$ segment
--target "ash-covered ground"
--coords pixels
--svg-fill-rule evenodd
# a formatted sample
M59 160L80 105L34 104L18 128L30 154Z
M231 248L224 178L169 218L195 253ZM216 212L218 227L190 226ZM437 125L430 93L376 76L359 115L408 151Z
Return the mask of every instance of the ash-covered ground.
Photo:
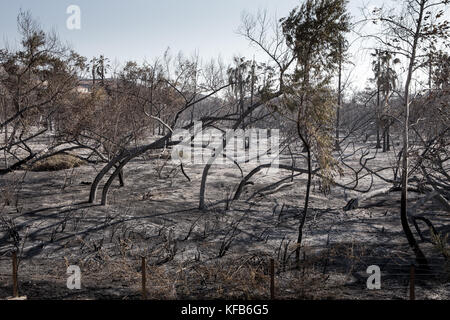
M198 210L198 199L203 165L185 165L184 169L191 181L184 176L179 168L163 159L152 159L147 155L131 162L124 168L125 186L121 188L116 180L110 191L109 205L87 204L91 182L104 164L90 164L72 169L49 172L16 171L1 177L3 192L2 214L15 228L20 238L19 293L31 299L140 299L141 256L146 257L148 298L153 299L186 299L226 298L269 299L269 259L274 257L276 268L276 297L282 299L407 299L409 294L410 265L415 259L402 231L399 214L399 192L393 192L360 203L360 208L349 211L342 210L349 199L358 194L345 192L335 185L328 194L322 194L318 181L314 179L299 265L295 264L295 247L307 180L306 174L296 176L274 192L260 190L290 175L290 171L268 172L263 170L252 178L238 201L230 201L242 177L240 170L234 165L213 165L208 177L206 190L207 210ZM421 299L450 299L450 288L448 268L440 254L430 242L421 241L420 246L430 260L430 271L416 271L416 298ZM13 247L13 237L6 227L0 234L0 299L11 296L12 290L10 253ZM431 198L419 207L417 212L427 214L439 232L449 232L450 216ZM79 265L82 274L80 290L69 290L66 285L68 265ZM381 271L381 290L367 290L367 267L378 264ZM375 169L396 161L395 153L378 153L372 164ZM344 184L352 181L352 172L344 168L344 177L337 177L337 183ZM424 196L413 192L409 194L411 207ZM242 164L244 177L255 165ZM360 180L361 187L367 187L371 182L369 178ZM421 225L425 239L431 238L428 229ZM383 181L375 179L373 188L382 187ZM296 167L305 168L300 156L296 161ZM358 166L359 157L356 153L353 163ZM291 161L287 155L282 161Z

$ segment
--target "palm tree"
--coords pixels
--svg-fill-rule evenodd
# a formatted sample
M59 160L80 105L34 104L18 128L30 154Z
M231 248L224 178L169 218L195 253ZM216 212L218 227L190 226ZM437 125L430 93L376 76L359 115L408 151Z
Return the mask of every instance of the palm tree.
M401 62L398 58L394 58L395 54L390 51L377 49L375 53L371 55L377 58L372 62L373 66L374 77L373 81L376 81L377 87L377 148L381 148L379 133L379 125L381 121L383 124L383 153L390 150L389 132L391 120L385 116L386 112L389 107L388 102L392 91L396 89L397 74L392 66ZM381 112L380 93L383 93L384 99L384 112Z
M107 72L111 67L109 63L111 61L107 58L106 58L102 55L101 54L97 61L96 72L100 78L103 86L104 84L105 75Z
M241 118L244 112L244 103L246 88L254 79L252 81L252 75L253 73L249 70L253 62L249 61L245 61L245 58L235 57L234 60L235 67L230 67L228 70L229 81L232 85L231 87L235 96L239 101L238 108L238 112ZM242 126L245 126L244 122L242 122Z
M96 72L98 64L97 58L95 57L93 57L90 61L91 68L91 72L92 76L93 86L95 86L95 80Z

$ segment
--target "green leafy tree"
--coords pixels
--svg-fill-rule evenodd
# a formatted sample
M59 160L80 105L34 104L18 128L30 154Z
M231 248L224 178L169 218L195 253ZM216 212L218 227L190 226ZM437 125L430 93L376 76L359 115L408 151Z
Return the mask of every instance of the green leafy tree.
M312 177L312 158L314 154L321 169L322 184L325 190L329 187L333 180L333 173L337 168L337 164L331 153L334 146L333 127L335 115L334 110L334 98L329 85L333 75L342 59L342 43L343 35L349 31L350 23L345 0L308 0L303 4L292 11L288 17L281 19L283 30L287 43L295 51L296 66L293 78L293 84L286 89L285 102L290 109L297 110L297 130L307 155L308 179L303 214L300 220L297 243L296 258L298 264L303 234L303 229L307 217Z

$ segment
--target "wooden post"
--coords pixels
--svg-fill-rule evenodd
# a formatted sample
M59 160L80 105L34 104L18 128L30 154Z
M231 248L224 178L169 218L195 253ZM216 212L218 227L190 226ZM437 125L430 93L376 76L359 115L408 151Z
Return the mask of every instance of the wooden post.
M410 270L410 300L415 300L415 266L416 265L412 264Z
M141 263L142 281L142 300L146 300L147 298L146 281L146 261L145 257L141 257Z
M275 299L275 288L274 273L274 260L272 257L270 260L270 299L273 300Z
M13 287L13 297L15 298L19 297L18 288L18 278L17 271L18 267L17 262L17 253L15 250L12 254L12 269Z

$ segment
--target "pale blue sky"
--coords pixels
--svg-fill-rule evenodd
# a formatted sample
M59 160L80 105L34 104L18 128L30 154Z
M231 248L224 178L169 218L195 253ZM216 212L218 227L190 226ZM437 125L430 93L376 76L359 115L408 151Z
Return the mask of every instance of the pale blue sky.
M181 50L189 55L197 50L202 57L215 57L220 54L226 60L234 54L251 54L247 42L235 33L240 23L241 14L244 10L255 12L259 9L267 9L272 14L276 14L281 17L287 15L292 8L299 4L299 0L167 0L48 0L1 0L0 27L3 36L12 44L16 38L16 17L20 8L31 11L44 27L56 29L62 38L72 44L77 51L86 56L98 55L102 53L114 60L116 57L122 61L128 59L139 60L161 55L168 46L175 52ZM66 9L71 3L81 7L82 19L82 30L67 30L66 23L68 16Z
M187 56L197 52L202 59L207 60L220 56L227 64L235 54L249 58L260 57L254 47L250 47L248 41L235 33L241 22L242 12L256 13L260 9L267 9L270 16L284 17L293 9L300 4L302 0L131 0L127 1L121 0L1 0L0 20L1 42L7 41L11 47L18 43L16 20L19 10L29 10L45 29L55 29L63 40L71 44L76 51L89 58L103 54L113 62L122 63L129 60L141 62L145 59L149 60L162 55L168 46L174 54L183 51ZM68 5L78 5L81 9L81 30L70 30L65 26L68 16L66 12ZM359 7L378 4L383 0L349 0L349 12L357 18L360 14ZM360 86L364 84L370 70L370 63L364 68L360 66L353 74ZM357 47L352 50L360 56L360 60L367 63L368 54L359 52Z

